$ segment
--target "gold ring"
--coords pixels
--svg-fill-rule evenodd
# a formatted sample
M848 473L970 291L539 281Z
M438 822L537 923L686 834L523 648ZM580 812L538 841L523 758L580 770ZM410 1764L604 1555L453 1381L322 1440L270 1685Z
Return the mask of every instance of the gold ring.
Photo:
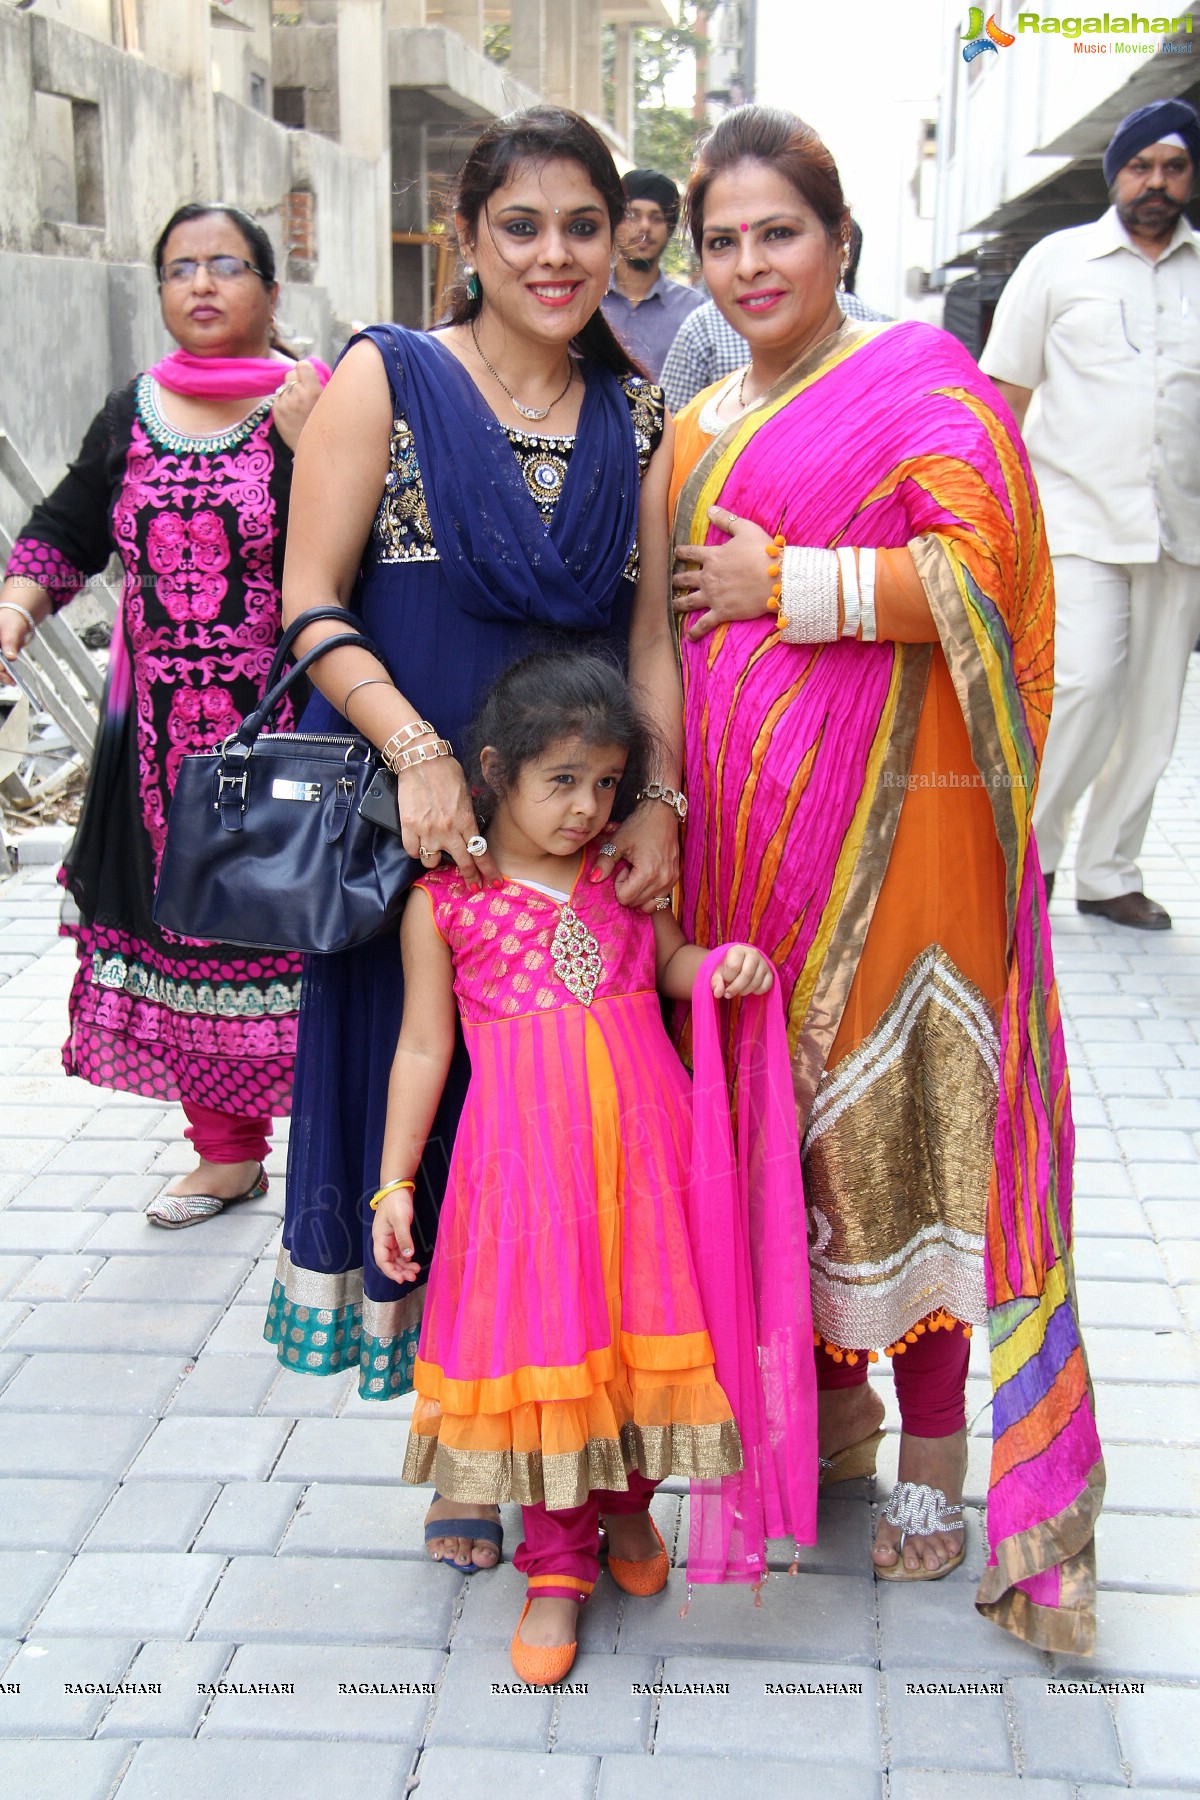
M604 857L615 857L619 854L616 845L612 843L606 843L598 850L598 855Z
M655 902L655 911L663 911L669 909L672 903L670 896L659 896Z

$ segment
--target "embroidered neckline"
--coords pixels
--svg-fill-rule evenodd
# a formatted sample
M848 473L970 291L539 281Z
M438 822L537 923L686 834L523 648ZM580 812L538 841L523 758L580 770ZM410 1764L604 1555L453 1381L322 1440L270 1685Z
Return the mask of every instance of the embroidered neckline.
M546 445L575 445L576 434L531 433L522 429L505 424L502 428L511 441L515 441L536 449Z
M274 396L267 396L245 417L232 426L210 434L190 434L175 430L163 416L158 401L158 385L146 371L139 376L136 386L136 403L142 422L152 437L165 448L181 453L217 454L232 448L250 436L270 411Z
M570 994L585 1006L590 1006L597 986L603 975L603 964L597 940L570 904L563 904L550 949L555 971Z

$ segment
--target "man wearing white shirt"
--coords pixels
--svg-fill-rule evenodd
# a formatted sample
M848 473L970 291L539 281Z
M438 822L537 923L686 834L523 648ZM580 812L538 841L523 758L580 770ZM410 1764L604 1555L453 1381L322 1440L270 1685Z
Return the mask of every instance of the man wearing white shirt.
M1029 251L1004 290L981 362L1022 424L1042 500L1055 577L1057 616L1054 702L1035 813L1035 832L1049 896L1076 803L1092 788L1075 858L1077 909L1141 930L1170 929L1169 913L1145 894L1138 861L1157 782L1173 750L1190 650L1200 634L1200 243L1184 216L1200 154L1200 114L1174 98L1139 108L1118 126L1103 161L1113 206L1094 224L1051 234Z

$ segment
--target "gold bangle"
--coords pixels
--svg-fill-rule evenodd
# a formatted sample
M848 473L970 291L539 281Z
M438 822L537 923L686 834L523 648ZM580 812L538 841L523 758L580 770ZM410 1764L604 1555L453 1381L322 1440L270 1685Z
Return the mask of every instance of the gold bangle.
M436 728L426 720L420 719L410 722L391 734L382 747L380 754L390 768L389 758L400 754L406 746L412 743L414 739L436 735Z
M384 761L393 773L398 774L422 763L444 757L453 757L453 747L446 739L435 738L430 741L423 741L393 756L384 753Z
M415 1193L415 1180L405 1178L392 1181L380 1187L370 1201L369 1206L370 1210L375 1211L381 1203L384 1198L394 1191L406 1188Z

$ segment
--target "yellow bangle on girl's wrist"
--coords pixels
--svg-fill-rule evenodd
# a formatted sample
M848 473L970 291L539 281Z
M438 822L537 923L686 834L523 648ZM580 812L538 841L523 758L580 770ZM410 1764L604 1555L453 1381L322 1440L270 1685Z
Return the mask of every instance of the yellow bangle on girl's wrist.
M369 1202L370 1209L375 1212L385 1197L397 1190L407 1188L415 1193L415 1180L406 1178L392 1181L380 1187Z

